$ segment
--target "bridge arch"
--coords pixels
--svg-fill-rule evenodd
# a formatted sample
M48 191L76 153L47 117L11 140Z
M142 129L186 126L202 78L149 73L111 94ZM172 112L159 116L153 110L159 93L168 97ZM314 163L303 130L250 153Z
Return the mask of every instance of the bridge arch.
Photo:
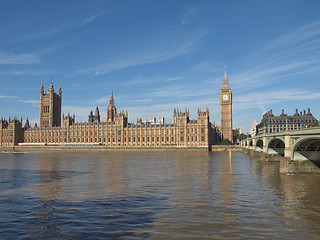
M253 142L252 138L249 142L249 147L251 150L253 146Z
M256 142L256 151L263 151L263 140L262 139L258 139Z
M309 160L319 167L320 167L320 137L304 137L306 138L299 139L292 147L292 151L291 158L294 160Z
M268 144L268 153L271 154L278 154L282 156L284 156L285 144L284 139L276 138L274 138L270 140Z

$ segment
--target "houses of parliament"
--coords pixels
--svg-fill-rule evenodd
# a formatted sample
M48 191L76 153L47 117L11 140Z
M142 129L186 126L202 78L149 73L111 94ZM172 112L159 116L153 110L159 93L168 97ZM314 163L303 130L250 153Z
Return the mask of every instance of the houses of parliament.
M223 139L228 139L232 142L232 95L227 76L225 72L220 93L221 121L221 127L217 126L209 121L209 111L208 107L205 111L198 109L197 114L197 119L193 120L189 118L189 110L174 109L172 123L164 123L164 120L157 123L153 121L149 122L138 119L136 123L132 123L128 122L128 111L117 111L112 89L106 112L106 118L105 122L100 120L99 108L97 107L95 113L91 112L88 118L88 122L76 122L75 115L61 115L62 95L62 89L60 85L58 93L55 92L52 80L49 88L46 93L42 84L40 90L40 108L39 127L36 123L32 128L27 119L23 125L22 119L10 118L7 120L1 117L0 124L0 145L3 147L12 147L16 145L34 146L49 145L75 146L98 145L102 145L108 147L124 146L141 147L150 147L202 148L210 150L212 145L219 143Z

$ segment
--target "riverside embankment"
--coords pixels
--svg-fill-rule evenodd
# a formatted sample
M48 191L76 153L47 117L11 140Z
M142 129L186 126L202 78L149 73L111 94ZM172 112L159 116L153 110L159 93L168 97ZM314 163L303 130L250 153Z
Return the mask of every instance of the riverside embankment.
M0 147L0 151L9 152L34 152L45 151L43 152L52 151L209 151L208 148L189 148L191 147L186 148L173 146L160 146L162 147L156 146L114 146L110 147L106 146L16 146L12 147ZM240 150L239 146L229 145L214 145L210 150L217 152L230 150L233 151L238 151Z
M244 148L240 148L240 152L241 151L252 158L261 160L267 162L280 162L279 168L279 172L283 174L320 174L320 168L313 162L309 160L292 160L288 157L284 157L278 154L267 154L261 151L255 151L251 149Z
M137 151L148 152L175 152L173 151L181 152L196 151L204 152L209 151L209 148L186 148L171 146L125 146L115 146L111 147L101 146L17 146L13 147L0 147L0 152L5 153L17 153L40 152L110 152L114 151L133 152ZM312 162L308 160L300 161L294 161L288 158L282 156L278 154L267 154L261 151L256 151L249 149L243 148L237 145L213 145L210 150L210 151L215 152L231 151L234 152L242 152L251 158L261 161L268 162L280 162L279 168L279 172L283 174L320 174L320 168Z

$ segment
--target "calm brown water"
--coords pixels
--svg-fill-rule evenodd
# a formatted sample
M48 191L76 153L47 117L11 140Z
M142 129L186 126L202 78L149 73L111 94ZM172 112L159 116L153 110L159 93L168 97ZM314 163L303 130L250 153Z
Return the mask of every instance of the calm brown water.
M278 171L279 163L267 163L250 158L239 152L114 152L93 153L46 153L0 154L0 239L184 239L320 239L320 176L310 175L280 175Z

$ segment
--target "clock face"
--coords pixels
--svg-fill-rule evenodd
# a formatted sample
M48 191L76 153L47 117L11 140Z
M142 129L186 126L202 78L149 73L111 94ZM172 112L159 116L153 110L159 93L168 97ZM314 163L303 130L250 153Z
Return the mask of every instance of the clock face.
M227 95L223 95L223 100L227 101L229 98L229 96Z

